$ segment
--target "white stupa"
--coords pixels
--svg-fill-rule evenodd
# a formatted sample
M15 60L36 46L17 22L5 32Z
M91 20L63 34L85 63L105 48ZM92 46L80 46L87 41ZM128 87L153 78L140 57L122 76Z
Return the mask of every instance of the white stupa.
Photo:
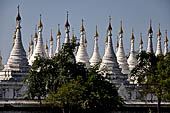
M60 30L60 24L58 24L57 39L56 43L57 41L56 46L57 44L56 49L55 53L57 54L60 50L61 49L60 44L61 33Z
M160 24L159 25L159 29L157 35L157 47L155 55L157 56L161 54L162 54L161 41L161 37Z
M99 63L101 59L99 52L98 42L98 38L97 25L96 26L96 30L94 38L95 37L94 41L95 39L94 48L93 54L90 60L90 65L93 66Z
M136 57L134 47L134 42L135 38L132 30L131 41L131 46L130 55L127 61L129 66L129 70L131 71L137 64L138 63Z
M111 22L111 16L109 20L108 33L108 39L107 46L105 50L105 53L102 59L102 62L100 66L100 71L104 72L104 75L103 76L107 78L112 82L118 84L120 84L126 82L127 78L128 78L127 75L122 74L117 62L116 56L113 49L112 41L112 37L110 36L112 36L111 29L112 31Z
M153 36L152 38L153 33L151 23L151 19L150 21L150 27L148 31L148 43L146 52L149 53L154 53L153 48L152 40Z
M116 54L117 58L117 63L118 61L119 67L123 70L121 72L124 74L129 74L129 70L126 56L125 55L123 44L123 31L122 26L122 22L121 20L121 25L119 35L120 39L119 42L119 46Z
M82 21L82 25L80 31L80 36L81 34L80 39L80 45L79 45L76 57L76 62L81 62L85 64L87 68L90 66L89 59L86 48L84 42L84 34L85 30L83 24L83 19Z
M0 74L0 80L19 80L19 81L25 76L23 75L28 75L29 65L28 66L28 61L25 50L24 49L22 42L21 29L21 24L20 26L21 20L19 9L19 5L18 7L18 14L16 18L17 25L16 26L16 30L17 28L16 33L15 44L14 44L8 60L7 63L4 68Z
M53 56L53 41L52 30L51 30L50 43L50 44L49 57L52 58Z
M140 54L143 50L143 42L142 37L142 33L140 33L141 41L140 39L139 46L139 52Z
M40 21L38 26L38 30L39 30L37 43L35 48L34 49L33 55L31 57L29 61L29 65L32 65L37 56L46 57L45 51L44 48L42 35L43 25L41 21L41 13L40 16Z
M165 56L168 52L168 39L167 35L167 31L166 29L165 34L166 34L164 42L164 54Z

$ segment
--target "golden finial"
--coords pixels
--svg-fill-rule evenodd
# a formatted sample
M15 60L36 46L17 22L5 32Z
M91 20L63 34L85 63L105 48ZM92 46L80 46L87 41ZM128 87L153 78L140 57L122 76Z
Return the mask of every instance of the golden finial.
M21 18L19 10L19 4L17 8L18 8L18 14L16 18L16 21L20 21L21 19Z
M109 22L108 31L111 30L112 30L111 23L111 16L109 16Z
M82 25L80 29L81 32L84 32L85 30L83 24L84 20L82 18Z
M84 43L87 44L86 33L85 31L85 36Z
M117 42L116 47L118 48L119 47L118 36L117 37Z
M131 38L133 41L134 38L134 34L133 33L134 31L132 27L132 33Z
M48 41L46 39L46 44L45 49L48 49L48 44L47 46Z
M148 35L150 33L153 33L152 28L152 20L150 20L150 27L148 31Z
M96 24L96 29L95 36L93 37L98 37L97 26Z
M53 41L52 30L51 28L51 34L50 41Z
M67 13L67 17L65 26L66 28L70 27L68 20L68 10Z
M160 36L161 36L160 25L159 23L159 29L157 35Z
M38 38L37 31L37 26L35 24L35 29L34 38Z
M31 34L31 38L30 45L33 45L32 36Z
M72 28L72 36L71 41L74 42L76 40L74 34L74 28Z
M167 31L166 29L165 32L165 36L166 34L164 42L168 42Z
M58 29L57 36L61 35L60 28L60 24L58 24Z
M122 23L122 19L120 23L121 24L120 28L120 32L118 33L123 34Z
M106 36L105 44L106 43L107 45L108 41L108 36Z
M140 33L141 40L140 41L140 45L144 44L143 43L142 37L142 33Z
M41 13L40 15L40 21L38 27L39 28L43 27L43 25L41 21Z

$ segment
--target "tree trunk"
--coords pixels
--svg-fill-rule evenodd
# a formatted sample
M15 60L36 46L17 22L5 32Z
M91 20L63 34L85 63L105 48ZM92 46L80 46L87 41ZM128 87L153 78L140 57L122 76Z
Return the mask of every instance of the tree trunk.
M161 102L161 98L159 96L158 98L157 111L159 113L161 113L160 108Z

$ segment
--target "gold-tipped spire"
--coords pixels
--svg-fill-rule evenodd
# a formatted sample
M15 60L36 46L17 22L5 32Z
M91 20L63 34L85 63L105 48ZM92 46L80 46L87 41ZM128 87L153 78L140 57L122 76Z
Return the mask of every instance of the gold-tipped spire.
M82 18L82 25L80 29L81 32L84 32L85 30L83 24L84 20Z
M58 24L58 29L57 36L61 35L60 28L60 24Z
M37 26L35 24L35 29L34 38L38 38L37 31Z
M73 43L76 39L74 33L74 28L72 28L72 36L71 40Z
M32 36L31 34L31 38L30 45L33 45Z
M134 31L132 27L132 32L131 37L132 41L134 38L134 34L133 33Z
M165 32L165 36L166 34L164 42L168 42L167 31L166 29Z
M50 41L53 41L52 30L51 28L51 32Z
M18 8L18 14L16 18L16 21L20 21L21 19L21 18L19 10L19 4L17 8Z
M41 13L40 15L40 21L38 26L39 28L43 27L43 25L41 19Z
M45 49L48 49L48 44L47 46L48 41L46 39L46 44Z
M157 33L158 36L161 36L160 25L159 23L159 29Z
M141 40L140 41L140 45L144 44L143 43L142 37L142 33L140 33Z
M67 10L67 15L65 27L67 28L71 26L70 25L68 21L68 12Z
M85 36L84 43L87 44L86 33L85 31Z
M98 37L97 26L96 24L96 28L95 37Z
M117 35L117 41L116 46L118 49L119 45L118 37Z
M123 34L122 23L122 19L120 23L121 24L120 28L120 32L118 33Z
M111 30L112 30L111 23L111 16L109 16L109 22L108 31Z
M153 33L152 26L152 20L150 20L150 27L148 31L148 35L150 33Z
M106 36L105 44L106 43L107 45L108 41L108 36Z

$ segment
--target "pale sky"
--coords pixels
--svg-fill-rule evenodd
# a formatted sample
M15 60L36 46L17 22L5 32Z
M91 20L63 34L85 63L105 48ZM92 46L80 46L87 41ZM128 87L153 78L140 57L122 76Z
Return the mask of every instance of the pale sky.
M8 58L12 47L14 30L16 26L17 5L20 4L20 11L22 20L21 24L22 28L22 41L26 52L28 51L28 47L31 37L34 33L35 25L39 23L39 18L40 12L42 15L42 21L44 26L43 33L44 46L47 38L49 41L50 35L50 30L53 30L54 43L56 44L56 40L57 25L60 24L62 36L62 43L65 36L64 26L66 18L66 11L69 11L69 21L72 29L74 26L75 34L79 39L80 33L81 19L84 18L84 23L85 29L87 33L87 39L88 43L87 48L89 57L91 57L93 51L94 39L95 28L96 24L98 25L99 39L99 50L102 57L104 53L106 32L108 24L108 19L110 15L112 18L112 32L113 36L112 37L114 49L115 49L115 45L119 31L120 27L120 21L123 20L123 27L124 35L123 39L124 43L124 48L127 56L129 54L130 46L130 39L132 28L134 28L135 40L135 50L138 50L139 48L140 33L143 33L144 49L146 49L148 39L147 34L149 27L149 22L152 18L153 33L154 32L153 38L154 52L156 48L157 35L156 34L158 30L158 24L161 23L162 41L162 46L165 35L165 29L169 30L168 31L168 35L169 41L170 39L170 0L0 0L0 48L1 54L3 58L3 64L6 64ZM54 49L54 51L56 45L54 44ZM168 45L170 46L170 40ZM70 34L71 37L71 31ZM163 51L163 45L162 48Z

